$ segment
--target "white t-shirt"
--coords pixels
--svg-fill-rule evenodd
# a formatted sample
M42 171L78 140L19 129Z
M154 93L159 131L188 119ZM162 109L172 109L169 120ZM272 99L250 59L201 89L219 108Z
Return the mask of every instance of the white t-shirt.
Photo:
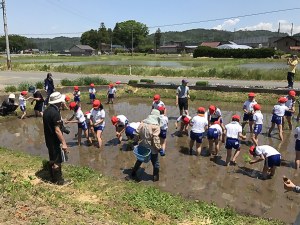
M222 130L221 126L218 124L214 124L210 126L210 128L215 129L216 129L218 133L218 137L219 136L223 133Z
M152 107L153 109L157 109L161 106L165 107L165 104L161 101L158 102L158 103L154 101L153 102Z
M297 140L300 140L300 127L296 127L294 131L294 134L297 135L298 135Z
M74 91L73 95L76 96L80 96L80 91L76 91L78 92Z
M167 130L168 128L168 117L164 115L160 115L160 128L163 130Z
M116 89L114 86L113 88L109 88L108 91L109 94L115 94L117 90Z
M206 117L205 116L201 116L197 115L192 118L191 123L192 128L191 130L195 133L201 133L205 132L205 127L208 126L208 121Z
M132 122L131 124L130 122L128 126L134 128L132 129L138 130L136 129L140 126L140 122Z
M103 119L105 119L105 112L102 108L102 110L97 110L93 109L89 112L91 112L91 118L94 124L98 122ZM100 125L104 126L105 125L105 121L102 122L102 123L97 126L102 126Z
M260 145L262 146L257 146L255 150L256 155L262 155L266 158L274 155L280 154L276 149L268 145Z
M19 106L24 106L25 107L26 106L26 102L25 98L21 95L19 97Z
M95 88L89 88L89 93L91 94L95 94L96 92Z
M183 122L183 119L181 115L180 117L178 117L176 121L179 122ZM191 117L187 115L186 117L190 119L191 119Z
M228 124L225 126L226 132L226 137L229 138L238 139L239 135L239 133L242 133L242 127L238 122L234 121L232 121L232 122Z
M287 111L290 109L283 103L281 104L275 105L273 109L274 114L276 114L278 116L284 116L286 110Z
M291 98L289 98L288 96L286 97L287 101L285 104L289 109L292 109L294 106L296 101Z
M255 101L256 100L250 101L248 100L244 102L243 109L245 109L249 112L253 112L254 111L253 108L254 105L258 103Z
M90 112L85 115L87 124L90 124L91 113Z
M80 107L77 111L77 112L74 113L75 118L77 119L79 123L82 123L86 120L82 111Z
M120 125L124 126L128 124L129 122L127 118L123 115L118 115L117 117L119 120L120 121L116 124L119 126Z
M255 124L263 124L263 113L262 115L261 111L256 111L253 116L253 121L254 119Z
M210 112L208 109L207 114L210 118L218 118L222 116L221 110L218 108L217 108L214 114L210 114Z

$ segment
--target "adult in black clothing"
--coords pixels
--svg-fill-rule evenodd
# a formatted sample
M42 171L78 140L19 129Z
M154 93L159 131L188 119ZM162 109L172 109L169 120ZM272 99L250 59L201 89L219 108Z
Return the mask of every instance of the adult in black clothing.
M66 183L62 175L61 165L64 160L65 152L67 155L67 145L61 130L62 122L60 111L61 104L65 101L65 96L58 92L55 92L50 95L49 101L49 105L44 112L43 116L43 120L45 139L46 145L48 149L49 157L49 169L51 178L53 183L60 185L62 185Z
M40 91L38 91L34 86L30 86L32 87L29 87L29 92L32 93L33 93L33 99L31 103L32 105L35 101L36 103L34 107L35 115L36 117L40 116L44 116L43 115L44 99Z
M45 100L45 105L48 105L49 98L52 93L55 92L54 81L53 83L52 74L50 73L48 73L46 79L44 81L44 90L46 91L47 95L46 99Z

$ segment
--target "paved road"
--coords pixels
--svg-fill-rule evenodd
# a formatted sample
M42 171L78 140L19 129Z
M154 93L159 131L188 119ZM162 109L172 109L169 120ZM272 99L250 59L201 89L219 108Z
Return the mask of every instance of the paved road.
M38 81L43 81L46 76L46 72L30 72L0 71L0 90L3 90L6 85L16 85L22 82L36 83ZM188 78L191 84L195 84L196 81L203 80L209 81L210 84L236 85L241 86L263 86L267 88L275 87L279 88L280 87L285 87L288 83L285 81L258 81L238 80L220 79L198 78ZM182 78L180 77L162 77L154 76L154 77L130 75L96 75L98 76L114 82L116 81L127 82L131 79L139 80L142 78L152 79L156 82L165 83L180 83ZM55 84L59 84L61 79L65 78L74 79L85 75L80 74L58 73L52 73ZM294 88L299 89L300 87L300 82L296 82ZM90 76L96 76L95 74ZM285 75L282 76L285 77Z

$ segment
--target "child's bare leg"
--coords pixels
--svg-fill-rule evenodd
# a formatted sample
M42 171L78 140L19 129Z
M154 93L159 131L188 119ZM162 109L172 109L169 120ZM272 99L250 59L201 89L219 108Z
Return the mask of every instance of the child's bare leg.
M89 137L89 133L87 128L84 132L86 138L89 143L91 144L92 142L91 138Z
M269 169L267 165L265 163L262 174L263 178L267 178L268 172Z
M197 156L200 156L202 148L202 143L197 143L196 141L196 146Z
M271 169L270 175L273 176L275 175L276 167L277 166L273 166Z
M195 141L190 139L189 148L190 146L190 153L192 151L194 144Z
M26 115L26 111L24 111L22 117L21 115L21 119L24 119Z
M166 139L160 138L160 140L161 146L164 151L166 150Z
M282 142L283 140L283 133L282 129L283 129L282 125L279 124L278 127L279 133L279 137Z
M253 121L249 121L250 134L251 133L253 133Z
M271 136L271 132L272 132L275 126L275 122L274 124L273 122L269 130L268 135L269 136Z
M217 138L215 141L215 155L218 155L219 149L219 141Z
M300 151L296 151L295 167L295 169L299 169L300 167Z
M101 135L102 137L102 131L100 130L98 130L96 134L97 135L98 145L100 149L102 145L102 140Z
M227 166L229 166L231 158L232 153L232 149L227 149L226 163Z
M208 140L209 144L209 154L212 154L213 152L213 146L214 140L212 139L210 139Z
M293 117L289 116L287 117L286 117L288 122L289 130L292 130L292 123L291 118Z
M237 149L234 154L232 161L235 163L237 158L240 153L240 149Z
M82 128L78 128L78 137L77 135L78 139L78 146L82 145L81 144Z
M251 139L255 146L258 146L258 135L253 133L252 138Z

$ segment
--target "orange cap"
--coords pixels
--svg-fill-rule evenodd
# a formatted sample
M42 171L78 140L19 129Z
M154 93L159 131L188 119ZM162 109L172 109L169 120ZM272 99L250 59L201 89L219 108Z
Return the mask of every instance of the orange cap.
M248 92L248 97L255 97L255 93L251 92L249 94Z
M292 91L289 91L289 95L293 97L297 96L296 95L296 92L294 90L290 90Z
M155 96L154 94L153 100L156 101L160 100L160 96L161 95L157 94Z
M116 116L113 116L111 119L112 124L115 125L117 124L119 120L118 119Z
M111 84L109 84L109 87L113 87L114 86L111 82Z
M253 107L253 108L256 112L256 110L261 110L261 106L259 104L255 104Z
M252 155L254 155L255 147L256 146L251 146L249 149L249 153Z
M77 105L76 102L71 102L69 105L70 110L73 110L76 106Z
M74 89L75 91L80 89L79 88L78 86L74 86Z
M71 100L71 99L67 94L65 97L65 101L67 102Z
M189 124L190 120L187 116L183 119L184 124Z
M28 92L27 91L23 91L22 90L21 95L27 95Z
M240 116L235 114L235 115L232 116L232 120L236 120L240 121Z
M94 87L95 86L93 82L92 84L91 82L90 87Z
M99 108L101 104L100 100L94 100L93 104L93 108L96 109L98 109Z
M216 109L216 106L212 105L210 105L209 108L210 115L211 114L215 113Z
M287 98L284 97L280 97L278 100L279 103L283 103L287 102Z
M205 108L203 107L199 107L197 111L199 112L197 113L205 113Z

